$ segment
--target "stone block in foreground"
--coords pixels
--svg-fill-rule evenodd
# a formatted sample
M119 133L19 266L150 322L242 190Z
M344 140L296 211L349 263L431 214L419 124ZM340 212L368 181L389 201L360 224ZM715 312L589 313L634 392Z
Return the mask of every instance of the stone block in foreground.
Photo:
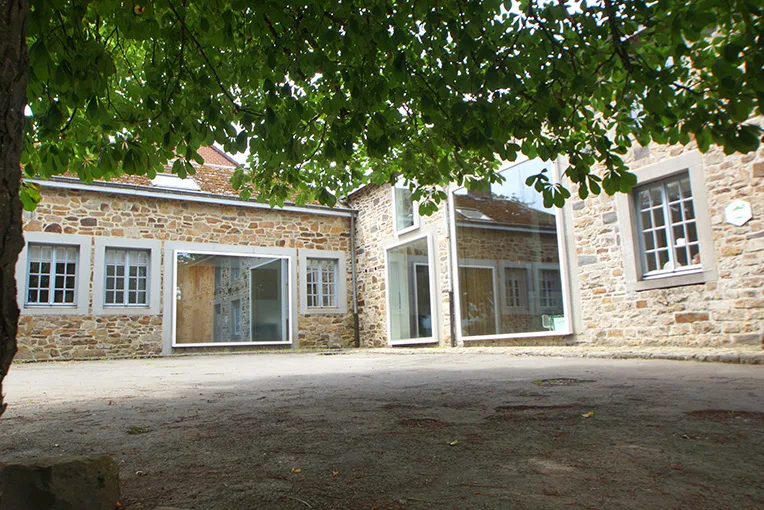
M0 465L0 510L114 510L120 495L119 468L116 462L109 456L54 457L19 459Z

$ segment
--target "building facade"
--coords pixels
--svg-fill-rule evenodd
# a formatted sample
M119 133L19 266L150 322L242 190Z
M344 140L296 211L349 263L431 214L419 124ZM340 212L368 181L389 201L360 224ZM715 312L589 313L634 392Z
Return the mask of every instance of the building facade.
M35 213L25 215L26 246L17 265L21 317L18 359L61 359L298 347L528 345L563 345L584 342L617 345L761 346L764 335L764 152L727 156L717 147L702 155L693 145L636 147L627 158L639 181L630 194L571 199L563 209L545 210L538 194L523 182L543 168L555 178L563 173L566 162L516 161L501 171L506 180L480 192L450 186L447 199L431 217L420 217L406 184L361 187L338 208L288 205L278 210L236 197L227 180L236 164L216 149L204 149L205 164L190 181L163 174L153 181L130 177L119 182L86 184L66 177L40 183L43 199Z

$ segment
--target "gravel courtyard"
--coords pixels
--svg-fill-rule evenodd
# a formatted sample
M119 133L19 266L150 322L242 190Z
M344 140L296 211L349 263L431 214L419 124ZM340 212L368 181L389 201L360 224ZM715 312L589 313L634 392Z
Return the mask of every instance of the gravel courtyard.
M667 361L540 358L484 353L387 354L364 351L347 353L288 353L14 365L6 381L9 410L0 421L0 461L17 457L108 453L120 462L124 509L151 509L163 505L191 509L363 509L670 508L719 509L764 508L764 369L760 366Z

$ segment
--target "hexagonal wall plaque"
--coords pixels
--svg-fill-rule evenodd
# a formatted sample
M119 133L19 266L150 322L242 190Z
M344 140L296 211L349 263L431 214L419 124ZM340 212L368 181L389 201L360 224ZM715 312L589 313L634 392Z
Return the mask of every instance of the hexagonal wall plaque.
M742 226L752 218L752 212L750 203L742 200L734 200L725 207L725 220L729 223L736 226Z

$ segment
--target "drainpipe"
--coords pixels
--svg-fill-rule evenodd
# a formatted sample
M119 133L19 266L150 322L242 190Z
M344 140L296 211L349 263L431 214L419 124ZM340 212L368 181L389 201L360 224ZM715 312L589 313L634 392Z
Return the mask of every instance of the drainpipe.
M457 347L456 333L455 310L453 279L455 274L453 266L453 262L455 255L452 251L451 234L452 236L451 228L449 198L450 198L448 186L446 187L447 197L445 203L445 215L447 247L448 258L449 286L448 290L449 304L449 322L451 342L451 347Z
M355 219L356 213L354 210L350 217L350 238L351 252L350 256L351 260L351 273L353 310L354 332L354 339L355 347L361 347L360 336L358 306L357 280L356 257L355 230Z

